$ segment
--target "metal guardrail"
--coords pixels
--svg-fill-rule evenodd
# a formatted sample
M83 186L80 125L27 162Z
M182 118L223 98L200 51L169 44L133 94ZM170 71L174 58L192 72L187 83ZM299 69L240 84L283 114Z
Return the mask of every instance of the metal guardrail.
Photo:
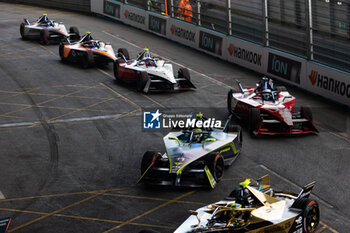
M191 23L216 31L269 47L290 53L307 59L312 60L350 72L350 0L277 0L189 0L192 10L191 20L185 20ZM175 18L184 19L178 12L180 0L119 0L121 2L169 16Z

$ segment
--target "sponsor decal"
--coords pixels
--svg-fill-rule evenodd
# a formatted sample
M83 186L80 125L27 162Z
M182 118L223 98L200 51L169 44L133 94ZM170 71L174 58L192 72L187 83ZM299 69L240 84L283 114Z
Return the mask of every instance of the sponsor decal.
M180 27L178 27L173 24L170 29L170 30L172 34L173 35L186 40L193 42L195 42L195 37L196 33L189 30L184 29Z
M300 80L301 62L295 61L285 57L277 55L273 53L269 53L268 62L268 73L273 74L280 77L294 82L300 84Z
M161 127L161 112L160 114L158 109L156 112L143 112L143 128L146 129L160 129Z
M200 32L200 37L199 44L199 48L206 50L213 53L217 54L221 56L222 52L222 43L223 39L221 37L211 34L201 31Z
M342 81L340 81L332 77L329 77L325 75L320 74L318 71L312 70L309 76L308 76L310 81L312 85L341 96L345 96L350 99L350 85L348 82L348 84Z
M112 3L106 0L104 0L103 14L104 13L110 15L114 17L120 18L120 5L118 4Z
M162 18L151 15L149 15L149 30L165 35L166 35L166 20Z
M182 129L183 128L211 128L216 127L214 128L221 127L223 125L221 120L217 120L214 118L203 119L199 119L195 117L191 114L166 114L162 113L158 110L154 111L147 111L143 112L143 129L165 129L178 128Z
M140 15L132 12L130 12L127 10L125 10L124 13L124 17L129 20L140 24L145 25L145 16Z
M301 224L302 222L302 218L303 217L299 216L300 217L295 220L296 224Z
M239 47L235 46L232 44L231 43L229 47L228 48L229 55L237 58L248 62L256 65L261 66L261 63L262 55L252 51Z
M11 218L9 217L1 219L0 220L0 233L4 233L7 232L9 226L11 221Z

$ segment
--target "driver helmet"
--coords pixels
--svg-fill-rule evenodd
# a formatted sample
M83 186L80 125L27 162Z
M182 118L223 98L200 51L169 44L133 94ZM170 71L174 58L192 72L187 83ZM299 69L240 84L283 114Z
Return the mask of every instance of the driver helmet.
M148 48L144 48L144 59L147 59L151 58L150 53Z
M197 142L201 142L203 136L202 129L197 129L199 128L193 130L194 134L193 137L193 141Z
M272 91L270 89L266 89L262 91L262 99L266 101L270 100L272 97Z
M239 184L242 189L243 187L243 189L247 187L251 182L251 180L250 179L246 179L246 180L242 182Z
M87 32L84 39L82 40L85 42L93 40L92 35L91 37L91 32Z
M40 20L38 21L41 23L48 23L49 21L48 16L47 18L47 14L43 14Z

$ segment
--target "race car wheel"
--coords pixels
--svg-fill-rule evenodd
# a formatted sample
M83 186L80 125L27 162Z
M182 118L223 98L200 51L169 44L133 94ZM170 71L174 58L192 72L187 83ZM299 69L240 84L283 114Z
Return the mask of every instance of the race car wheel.
M182 81L179 83L181 87L186 88L193 86L191 84L191 77L188 69L186 68L180 68L178 71L178 78L182 78L186 80L187 81Z
M225 164L224 163L224 159L222 155L220 154L213 154L215 155L211 156L210 162L209 166L208 166L211 173L217 182L221 180L223 176L224 172L224 168Z
M259 125L261 120L260 113L260 109L256 108L250 108L249 113L249 120L248 125L249 131L252 135L258 128L258 124Z
M141 164L141 176L143 175L152 163L153 162L155 161L158 156L158 153L154 151L148 151L144 153Z
M78 28L74 26L70 27L69 30L70 34L74 34L73 38L71 39L75 40L79 40L80 38L80 34Z
M118 55L116 56L121 57L122 57L121 54L125 56L124 57L127 59L125 60L130 60L130 58L128 50L125 48L119 48L118 51Z
M147 72L143 71L141 72L138 73L138 74L136 86L137 86L137 90L140 92L144 92L143 91L149 79Z
M49 36L50 38L49 31L46 29L44 29L40 31L40 43L44 45L50 44L49 43Z
M22 39L25 39L24 31L25 27L25 23L21 23L20 28L20 32Z
M301 199L297 199L295 204L293 205L295 208L302 209L303 211L303 224L304 232L309 233L310 233L314 232L318 225L320 216L319 206L317 202L308 198L303 198Z
M65 44L64 43L60 43L59 48L59 54L62 61L65 61L64 52L64 46Z
M116 81L121 81L121 80L118 74L119 64L120 60L121 61L119 57L113 64L113 68L114 74Z
M301 118L304 118L312 122L313 121L313 117L311 109L309 106L301 106L300 111Z
M81 62L82 68L86 69L87 68L91 67L94 63L94 61L93 54L90 52L85 53L82 57L82 61Z

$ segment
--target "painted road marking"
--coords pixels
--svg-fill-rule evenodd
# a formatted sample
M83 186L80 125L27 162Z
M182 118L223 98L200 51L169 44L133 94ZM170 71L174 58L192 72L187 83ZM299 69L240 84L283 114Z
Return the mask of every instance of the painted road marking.
M179 200L196 192L195 190L186 193L182 195L177 197L174 199L157 206L158 207L156 207L145 212L144 213L137 216L129 220L106 231L103 233L108 233L120 228L126 225L130 224L136 220L156 211L161 208L169 205L173 203L174 203Z
M6 199L6 198L2 192L0 190L0 199Z
M259 166L270 173L274 174L276 176L280 179L293 186L296 187L301 190L303 188L298 185L294 183L286 178L280 175L274 171L261 164L259 165L257 166ZM334 208L334 206L333 206L327 202L316 196L317 195L312 194L312 196L314 196L317 201L321 202L321 203L329 208L335 209Z
M97 120L114 119L124 114L115 114L113 115L106 115L100 116L84 117L76 118L64 119L50 120L44 122L48 124L63 123L71 122L90 121ZM23 126L33 126L37 125L41 123L40 121L34 121L30 122L23 122L15 123L1 124L0 127L1 128L20 127Z

